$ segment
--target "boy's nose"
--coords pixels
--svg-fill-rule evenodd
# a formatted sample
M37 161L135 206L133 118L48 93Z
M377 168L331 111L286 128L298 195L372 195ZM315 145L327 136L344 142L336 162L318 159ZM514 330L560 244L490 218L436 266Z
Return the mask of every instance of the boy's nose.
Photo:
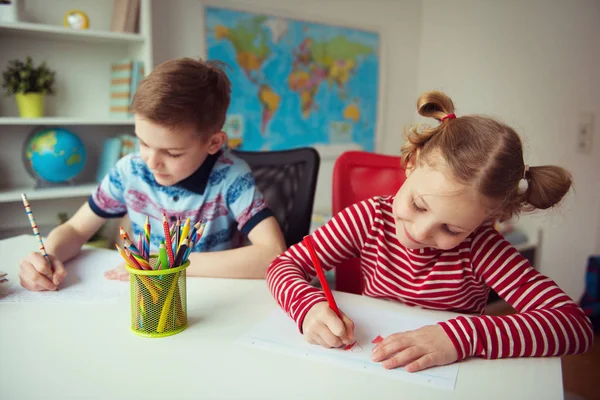
M148 156L145 161L149 169L154 169L159 166L159 161L157 156L152 154Z

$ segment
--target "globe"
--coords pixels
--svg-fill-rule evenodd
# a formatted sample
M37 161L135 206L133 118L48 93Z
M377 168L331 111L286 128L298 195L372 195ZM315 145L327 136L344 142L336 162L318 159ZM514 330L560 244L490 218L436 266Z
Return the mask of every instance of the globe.
M23 155L26 167L30 173L35 179L51 183L62 183L70 181L78 175L82 170L85 164L86 158L86 150L80 138L75 134L63 128L53 128L34 131L25 142Z

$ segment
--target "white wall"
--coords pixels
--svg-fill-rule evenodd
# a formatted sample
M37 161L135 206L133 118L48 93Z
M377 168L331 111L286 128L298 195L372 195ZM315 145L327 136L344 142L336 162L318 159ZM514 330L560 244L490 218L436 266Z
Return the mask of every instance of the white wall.
M153 0L153 21L154 65L170 59L186 56L205 56L205 46L202 4L210 4L258 12L262 12L287 17L379 31L382 47L383 85L383 117L380 128L381 136L377 151L387 153L398 154L402 141L402 126L412 119L415 99L418 44L419 43L421 6L420 2L408 0L350 0L346 1L332 0L305 0L302 4L297 0L257 0L219 1L179 0L169 1ZM333 159L322 159L315 203L315 211L328 211L331 206L331 177L333 165Z
M600 2L593 0L541 0L507 1L465 0L449 3L443 0L423 0L417 91L442 89L451 96L458 108L458 114L483 113L499 116L518 131L524 139L526 151L525 161L530 165L559 164L573 172L576 188L560 209L535 218L521 218L527 224L543 223L543 245L540 263L541 270L555 280L571 297L578 299L583 288L586 257L600 248L600 186L598 176L600 169L600 39ZM595 111L595 147L591 156L575 152L578 114L583 111Z

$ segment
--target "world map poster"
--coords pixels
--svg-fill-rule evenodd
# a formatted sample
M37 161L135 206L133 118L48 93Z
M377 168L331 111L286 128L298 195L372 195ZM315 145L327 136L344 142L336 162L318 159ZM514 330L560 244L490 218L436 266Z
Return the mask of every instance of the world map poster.
M379 34L372 32L216 7L207 7L205 11L208 60L222 61L232 84L232 97L224 131L228 134L230 147L251 151L281 150L307 146L339 146L352 145L353 149L374 151L377 117L377 104L379 85Z

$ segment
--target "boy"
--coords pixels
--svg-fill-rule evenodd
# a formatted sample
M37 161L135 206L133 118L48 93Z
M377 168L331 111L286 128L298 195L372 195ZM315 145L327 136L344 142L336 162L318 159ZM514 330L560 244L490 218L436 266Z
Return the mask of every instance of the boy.
M206 225L202 238L191 254L188 275L239 278L263 278L270 261L285 250L285 243L278 224L255 185L248 164L222 149L227 137L222 130L230 100L230 81L217 64L185 58L166 62L156 67L136 91L131 107L134 114L136 135L140 142L140 152L123 157L107 175L89 199L70 220L54 229L45 242L52 264L51 268L40 253L32 253L21 262L19 275L22 286L30 290L56 290L66 274L63 263L75 257L84 243L101 227L107 218L117 218L128 214L132 224L133 238L137 238L148 215L151 225L151 249L156 252L163 235L163 212L171 224L179 217L182 223L189 217L193 223L202 220ZM122 267L107 273L107 278L118 279L127 276ZM245 235L252 242L250 246L240 247Z

